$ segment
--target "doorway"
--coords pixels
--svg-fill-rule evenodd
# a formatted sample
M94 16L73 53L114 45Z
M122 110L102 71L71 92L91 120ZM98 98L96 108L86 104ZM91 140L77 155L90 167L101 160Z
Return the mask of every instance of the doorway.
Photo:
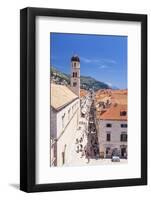
M64 151L62 153L62 165L66 164L65 163L65 155L66 147L67 145L65 143L64 147Z
M121 149L121 156L122 158L126 158L127 152L126 153L126 148L124 147L122 148Z

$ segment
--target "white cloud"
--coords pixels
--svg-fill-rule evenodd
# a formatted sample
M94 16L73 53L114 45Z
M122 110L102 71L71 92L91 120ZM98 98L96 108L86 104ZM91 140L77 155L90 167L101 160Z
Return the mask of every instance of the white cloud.
M103 59L101 60L107 63L114 64L118 63L114 60L112 59Z
M101 65L100 67L99 65L99 69L105 69L109 67L105 65Z
M84 57L80 57L81 60L86 63L96 63L100 61L97 59L89 59Z
M95 59L97 58L92 59L94 58L90 59L85 57L80 57L81 61L85 62L86 63L93 63L99 65L101 65L103 69L103 66L112 65L114 65L118 62L114 61L116 60L103 58Z
M106 82L106 84L108 84L111 88L112 86L112 84L110 82Z
M80 60L81 60L86 63L91 63L93 61L87 58L81 57L80 56Z

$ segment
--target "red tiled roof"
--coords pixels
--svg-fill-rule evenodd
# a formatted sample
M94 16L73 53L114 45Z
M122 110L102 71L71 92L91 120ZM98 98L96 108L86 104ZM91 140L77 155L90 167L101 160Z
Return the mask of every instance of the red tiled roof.
M88 93L88 91L83 89L80 89L80 97L86 96Z
M127 105L120 104L116 104L114 105L108 109L107 110L107 111L102 114L99 115L99 119L102 120L116 120L123 121L127 121L127 109ZM123 115L122 117L121 112L122 112L125 111L126 113L126 115Z

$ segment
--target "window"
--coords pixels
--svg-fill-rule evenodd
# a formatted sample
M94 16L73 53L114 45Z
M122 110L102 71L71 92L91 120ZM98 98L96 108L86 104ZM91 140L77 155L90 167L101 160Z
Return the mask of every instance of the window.
M62 117L62 129L64 129L64 125L65 113Z
M76 69L76 62L74 62L74 66Z
M120 137L120 141L123 142L127 142L127 134L126 133L122 133Z
M109 133L107 133L106 137L106 141L111 141L111 134Z
M77 72L73 72L73 77L77 77Z
M77 83L75 82L73 82L73 87L76 87Z
M70 120L70 108L68 111L68 120Z
M108 123L107 125L106 123L106 127L112 127L112 124Z
M125 111L121 111L120 114L120 116L126 116L127 114L127 112Z
M65 163L65 152L62 152L62 165L66 164Z
M127 128L127 124L121 124L121 128Z

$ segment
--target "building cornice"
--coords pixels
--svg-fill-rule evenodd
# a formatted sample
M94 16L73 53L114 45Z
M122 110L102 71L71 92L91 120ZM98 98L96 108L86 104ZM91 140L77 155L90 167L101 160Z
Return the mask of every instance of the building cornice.
M78 99L80 100L79 97L76 97L76 98L69 102L60 107L57 108L57 109L52 106L51 107L57 112L61 111L63 109L67 106L72 103Z

